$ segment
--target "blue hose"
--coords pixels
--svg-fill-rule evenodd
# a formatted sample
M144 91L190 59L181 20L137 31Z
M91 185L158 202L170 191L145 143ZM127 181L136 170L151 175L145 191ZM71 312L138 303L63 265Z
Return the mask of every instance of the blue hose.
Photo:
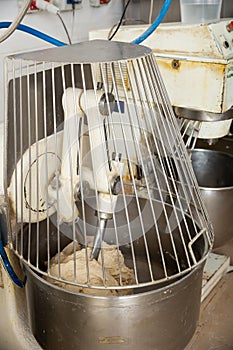
M137 44L139 44L145 40L152 34L162 21L166 14L169 8L172 1L173 0L165 0L162 8L160 12L153 23L152 24L142 35L135 39L132 43ZM17 30L19 30L25 32L34 36L40 39L50 43L53 45L58 46L66 46L67 44L56 39L35 29L25 25L19 24L17 28ZM8 28L11 24L11 22L0 22L0 29L4 28Z
M19 280L19 279L15 273L11 265L7 255L4 248L2 240L0 240L0 256L2 260L4 267L12 280L17 286L23 288L26 282L26 275L24 281Z
M35 29L25 25L19 24L17 28L17 30L19 30L25 32L34 36L40 39L50 43L56 46L66 46L67 44L56 39ZM8 28L11 24L11 22L0 22L0 29L4 28Z
M162 21L166 14L172 1L173 0L165 0L160 12L153 23L152 24L144 33L133 41L132 42L132 43L137 44L139 44L149 37L149 35L151 35Z

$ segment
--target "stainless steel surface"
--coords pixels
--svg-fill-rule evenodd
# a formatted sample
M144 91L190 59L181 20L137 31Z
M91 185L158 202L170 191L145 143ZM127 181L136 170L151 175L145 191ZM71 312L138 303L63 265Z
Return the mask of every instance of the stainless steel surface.
M7 120L7 139L8 155L12 155L7 166L5 189L9 197L12 231L9 240L11 247L23 263L28 275L28 306L33 332L44 348L74 348L80 341L83 347L100 349L105 344L114 349L121 347L132 349L138 343L137 348L183 349L193 333L198 315L202 268L213 241L212 228L202 201L186 148L182 141L176 121L152 51L142 46L98 40L63 48L52 49L9 57L6 64L8 101ZM109 278L111 267L106 264L109 245L115 254L118 277ZM196 276L197 288L190 292L192 276ZM169 319L175 308L183 317ZM98 279L92 276L94 263L99 272ZM86 334L95 334L100 324L101 328L95 340ZM123 276L123 268L131 274L128 280ZM65 260L63 248L72 250ZM52 284L72 289L72 294ZM128 299L129 306L126 317L123 311ZM77 290L91 295L87 298L79 294ZM151 298L157 300L153 309L150 304ZM103 294L117 297L96 297ZM90 304L85 310L79 305ZM36 315L38 306L40 310L37 322ZM165 324L164 336L160 336ZM114 324L119 328L116 335ZM196 302L190 309L190 302ZM166 290L156 291L166 286ZM159 331L154 335L157 325ZM94 248L91 253L94 236ZM141 342L137 340L140 334Z
M214 122L227 120L233 118L233 109L231 109L224 113L218 113L220 114L208 112L207 111L193 110L185 108L179 107L175 107L174 109L177 116L186 119L195 121L199 121Z
M102 219L100 218L97 223L97 228L94 237L94 242L92 250L91 258L94 259L98 260L98 259L101 249L102 242L104 239L107 224L107 220L106 219Z
M192 154L192 163L195 174L196 174L198 183L200 187L201 193L211 221L213 225L215 238L214 243L214 248L224 245L228 241L233 238L233 221L232 217L233 207L233 155L213 150L195 149Z
M53 48L45 50L35 51L14 55L14 58L19 59L40 63L44 61L46 62L59 63L73 63L71 64L79 63L79 64L115 62L121 60L127 60L143 58L151 54L151 49L141 45L137 45L121 42L115 42L100 40L95 40L93 41L88 41L80 43L59 48L59 56L57 53L57 48ZM107 92L105 98L106 96L106 103L112 102L112 96L110 92ZM103 103L103 98L100 101L101 106Z
M135 350L145 349L150 350L183 350L194 334L197 325L199 314L203 263L191 272L177 281L159 289L124 297L95 297L68 292L46 282L26 266L27 282L26 290L32 331L35 337L43 349L94 349L99 350L103 349L114 350L120 349Z

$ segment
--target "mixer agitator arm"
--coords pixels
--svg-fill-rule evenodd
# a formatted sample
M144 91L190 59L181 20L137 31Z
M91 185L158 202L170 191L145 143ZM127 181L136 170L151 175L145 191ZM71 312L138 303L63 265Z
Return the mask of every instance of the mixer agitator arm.
M96 211L109 217L111 216L115 208L120 180L123 170L124 165L120 160L118 156L109 160L104 122L108 114L113 111L114 103L114 97L110 93L107 97L101 90L86 90L67 88L63 94L64 125L61 170L57 182L57 187L50 183L49 194L55 201L55 206L57 206L58 218L60 222L70 222L78 217L78 210L75 204L75 194L77 187L82 188L81 184L85 182L96 194ZM88 133L90 148L90 161L89 165L85 165L84 158L88 156L83 151L82 139L83 135L80 135L79 125L85 116L87 120L88 128Z

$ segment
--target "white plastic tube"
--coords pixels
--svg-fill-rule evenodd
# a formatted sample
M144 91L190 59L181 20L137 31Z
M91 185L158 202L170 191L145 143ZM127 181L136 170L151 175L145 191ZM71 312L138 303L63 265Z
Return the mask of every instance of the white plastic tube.
M0 38L0 43L6 40L16 29L18 25L19 25L26 14L32 1L33 0L25 0L25 1L22 6L17 16L10 26L9 27Z
M38 9L45 10L53 14L57 14L59 11L58 7L57 7L54 5L44 0L36 0L36 6Z

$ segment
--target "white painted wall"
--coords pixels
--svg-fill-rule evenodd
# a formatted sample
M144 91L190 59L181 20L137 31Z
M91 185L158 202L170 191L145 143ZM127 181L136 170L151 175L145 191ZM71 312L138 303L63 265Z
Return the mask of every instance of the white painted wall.
M109 28L119 20L122 12L122 0L112 0L108 5L104 5L98 8L90 7L89 4L89 0L83 0L82 9L76 11L73 29L72 42L84 41L88 39L88 34L89 30L104 28ZM7 55L18 52L28 51L42 48L51 47L51 45L28 34L16 31L11 37L4 42L0 44L0 121L2 121L4 117L4 91L3 58ZM60 40L67 42L67 38L59 18L55 15L50 14L46 12L40 12L33 14L28 14L24 19L22 23L28 25ZM0 0L0 21L12 21L18 12L17 0ZM72 12L62 12L62 16L67 26L70 33L72 32ZM5 29L0 29L0 35L4 30Z

